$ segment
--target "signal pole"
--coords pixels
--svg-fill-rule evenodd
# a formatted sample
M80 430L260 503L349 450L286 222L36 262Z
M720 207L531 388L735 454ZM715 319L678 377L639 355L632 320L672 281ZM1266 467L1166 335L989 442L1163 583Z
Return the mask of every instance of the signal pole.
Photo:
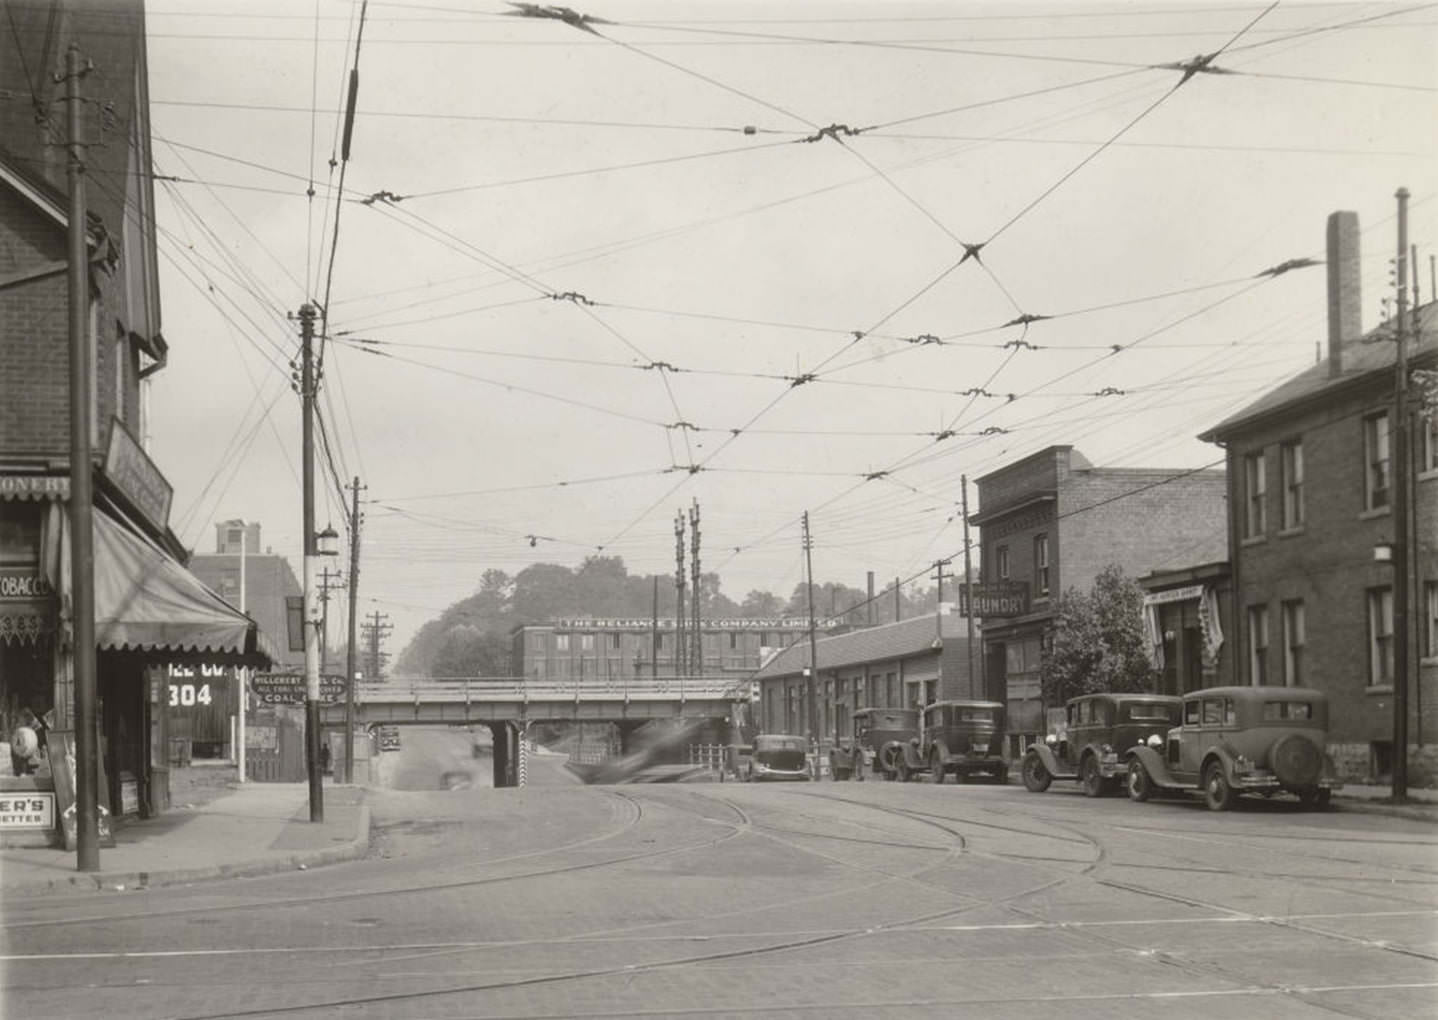
M302 406L303 569L305 694L305 740L310 822L324 821L322 775L320 767L320 679L319 646L321 621L316 593L315 575L318 554L314 514L314 401L316 386L313 361L313 339L316 308L306 302L299 310L302 340L301 392Z
M348 634L346 659L345 712L345 753L344 782L353 783L354 767L355 680L356 666L357 619L357 605L360 545L359 480L357 476L353 479L350 524L350 557L348 607Z
M68 134L68 316L70 443L70 477L69 516L71 547L71 576L75 749L76 764L75 787L77 870L87 873L100 870L98 811L99 762L98 757L95 619L94 610L93 492L91 440L91 394L92 370L89 340L89 265L86 233L85 146L82 140L82 103L78 82L88 71L88 61L83 62L78 47L72 44L67 51L65 75Z

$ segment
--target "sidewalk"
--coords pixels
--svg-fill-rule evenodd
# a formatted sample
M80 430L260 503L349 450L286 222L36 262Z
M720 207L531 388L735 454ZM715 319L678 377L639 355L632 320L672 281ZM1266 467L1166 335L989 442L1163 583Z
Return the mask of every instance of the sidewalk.
M1337 810L1378 814L1438 823L1438 790L1426 788L1408 788L1408 802L1404 804L1391 804L1391 788L1386 786L1346 784L1334 794L1333 804Z
M76 870L76 853L50 848L0 848L0 897L8 899L67 891L124 890L306 868L363 857L369 843L369 812L362 787L326 785L324 792L324 823L309 822L308 787L303 783L249 783L233 788L196 808L178 807L160 816L123 825L116 830L116 848L100 848L100 872L82 873Z

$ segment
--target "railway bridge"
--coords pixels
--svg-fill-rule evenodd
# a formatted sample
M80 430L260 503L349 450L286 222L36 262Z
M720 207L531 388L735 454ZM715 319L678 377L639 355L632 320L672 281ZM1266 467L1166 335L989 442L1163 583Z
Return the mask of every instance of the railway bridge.
M641 725L659 720L732 720L736 707L750 700L750 681L729 675L622 678L588 678L533 680L521 678L387 678L376 681L359 681L355 688L355 721L358 726L399 725L486 725L493 735L495 786L518 785L522 772L523 736L532 722L609 722L617 724L623 751L629 751L628 739ZM344 728L346 704L337 702L320 706L323 726Z

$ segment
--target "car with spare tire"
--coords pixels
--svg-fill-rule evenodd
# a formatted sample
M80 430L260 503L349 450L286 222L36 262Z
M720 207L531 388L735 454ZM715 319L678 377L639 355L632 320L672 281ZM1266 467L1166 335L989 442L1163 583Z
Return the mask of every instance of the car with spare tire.
M1122 788L1131 749L1156 735L1160 739L1180 721L1181 697L1141 693L1092 693L1072 698L1066 703L1062 728L1058 727L1026 750L1020 768L1025 788L1036 793L1046 792L1053 780L1078 780L1085 795L1096 797Z
M867 774L891 780L897 777L897 763L903 759L903 747L918 734L918 713L912 709L881 707L866 707L853 712L853 739L836 743L829 753L831 777L836 780L861 779Z
M951 773L959 783L976 775L985 775L1000 783L1007 782L1009 762L1003 755L1005 708L1002 702L973 700L945 700L931 703L923 707L920 733L902 746L903 755L896 762L897 778L902 781L916 774L927 774L931 782L942 783Z
M1241 794L1258 793L1268 797L1286 790L1310 808L1326 808L1334 791L1342 787L1326 749L1329 708L1327 696L1321 691L1299 687L1262 686L1240 687L1207 688L1183 696L1181 721L1161 741L1153 737L1131 749L1127 775L1127 791L1133 801L1145 801L1160 793L1187 791L1200 792L1208 808L1219 811L1231 809Z

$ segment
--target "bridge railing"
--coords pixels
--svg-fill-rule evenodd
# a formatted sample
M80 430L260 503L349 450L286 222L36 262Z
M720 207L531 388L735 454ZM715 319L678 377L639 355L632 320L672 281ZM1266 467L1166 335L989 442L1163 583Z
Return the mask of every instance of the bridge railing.
M749 696L749 681L727 676L662 676L631 678L535 679L513 678L390 678L362 681L356 685L356 700L362 703L399 700L425 702L540 701L620 701L747 700Z

